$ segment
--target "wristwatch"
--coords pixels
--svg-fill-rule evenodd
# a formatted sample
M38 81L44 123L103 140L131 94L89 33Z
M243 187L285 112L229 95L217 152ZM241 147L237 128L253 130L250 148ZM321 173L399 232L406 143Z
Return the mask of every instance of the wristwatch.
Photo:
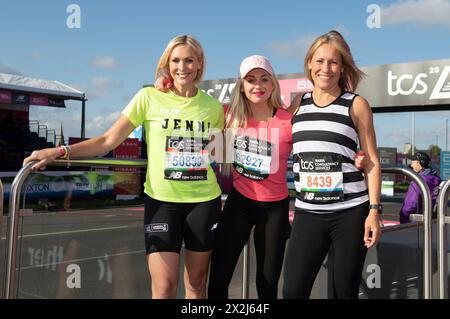
M377 210L379 214L382 214L383 210L383 206L380 204L370 204L369 206L369 210L373 209Z

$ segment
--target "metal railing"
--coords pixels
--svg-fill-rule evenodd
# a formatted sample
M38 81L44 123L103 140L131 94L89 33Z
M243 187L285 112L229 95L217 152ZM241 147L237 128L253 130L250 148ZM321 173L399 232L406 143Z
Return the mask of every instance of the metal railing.
M9 299L16 298L15 292L16 272L17 246L19 218L19 206L22 187L25 180L32 171L32 166L37 162L35 161L27 164L20 170L12 182L10 194L9 215L9 219L8 223L9 231L7 238L6 274L4 298ZM77 167L96 166L100 166L123 167L121 166L140 168L144 168L148 165L146 160L127 160L105 159L87 159L83 160L56 160L47 166L72 166Z
M30 120L29 123L30 132L34 132L38 134L39 134L39 121L35 120ZM33 126L37 127L36 128L36 131L33 130L32 127Z
M432 269L431 267L432 263L431 258L432 244L431 237L432 208L431 195L429 189L423 178L413 171L412 170L398 167L394 167L390 168L383 168L381 169L383 173L387 173L404 174L417 183L422 194L423 211L423 215L419 214L410 214L411 220L423 222L424 227L424 243L423 266L423 277L424 299L430 299L432 292ZM248 262L243 262L243 276L247 276L241 281L248 285L249 281L249 275ZM242 286L242 298L246 299L248 295L248 287ZM243 255L244 261L248 260L248 249L244 249ZM250 240L246 243L246 247L250 247Z
M16 264L20 194L23 184L25 180L31 172L31 167L37 162L31 162L26 165L19 171L14 180L11 187L9 208L10 216L8 223L9 227L6 266L5 299L15 298ZM427 299L431 298L432 285L431 252L431 222L432 218L431 197L428 187L421 177L413 171L408 169L395 167L391 168L382 168L382 173L389 173L404 174L417 183L422 194L423 211L423 215L412 215L412 219L423 222L424 234L423 275L424 298ZM48 166L112 166L122 166L142 168L147 166L147 161L143 160L126 160L104 159L87 159L83 160L56 160ZM249 284L249 244L244 250L243 277L242 298L248 298ZM448 182L444 187L443 192L447 193L450 185Z
M424 244L423 253L423 279L424 299L432 299L432 236L431 232L432 222L432 203L430 191L426 183L421 176L420 176L412 170L404 168L395 167L391 168L383 168L381 169L383 173L400 173L407 176L417 184L421 192L422 198L422 202L423 214L410 214L410 220L419 221L423 223Z
M39 124L38 127L38 132L37 132L39 137L44 137L47 142L47 136L48 138L47 131L47 125L43 125ZM41 136L41 131L44 131L45 132L45 136Z
M242 284L242 299L248 299L249 294L250 280L249 282L250 272L250 256L251 250L250 252L251 246L249 243L250 239L249 239L243 250L243 263Z
M50 129L52 130L47 130L47 142L50 142L54 145L56 145L56 130L54 129ZM52 136L51 140L49 141L49 136Z
M450 192L450 180L447 180L442 187L439 193L437 200L437 212L438 252L438 259L439 281L439 299L448 299L448 283L447 274L448 270L447 255L447 238L446 225L450 223L450 218L447 214L448 208L448 199Z
M3 213L4 195L3 190L3 185L1 179L0 180L0 213L1 217ZM0 221L0 231L1 229L1 219Z
M3 185L1 179L0 180L0 237L1 239L1 234L3 223L3 212L4 200L4 196Z

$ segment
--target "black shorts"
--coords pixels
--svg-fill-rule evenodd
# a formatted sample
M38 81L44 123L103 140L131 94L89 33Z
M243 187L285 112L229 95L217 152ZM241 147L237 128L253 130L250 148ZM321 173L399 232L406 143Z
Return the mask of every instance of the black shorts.
M173 252L180 253L182 242L184 239L186 249L199 252L210 251L213 247L218 221L221 209L221 197L205 202L191 203L177 203L160 201L152 198L146 195L145 203L144 229L146 252L148 254L155 252Z

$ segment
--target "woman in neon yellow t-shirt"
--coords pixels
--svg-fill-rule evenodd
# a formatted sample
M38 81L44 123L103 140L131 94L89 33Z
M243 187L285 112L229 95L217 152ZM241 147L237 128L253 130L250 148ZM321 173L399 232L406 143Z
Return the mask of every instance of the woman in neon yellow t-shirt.
M169 75L172 80L170 92L165 93L149 87L141 89L128 104L115 124L103 135L69 146L34 151L24 162L39 161L32 169L44 169L46 164L60 157L89 157L106 154L123 142L138 125L143 125L146 133L148 158L149 162L145 184L145 207L144 228L148 267L152 282L151 286L153 298L175 298L177 293L181 244L185 243L185 270L184 281L186 298L205 298L208 268L221 206L220 196L221 192L214 173L209 163L208 142L215 129L220 133L223 128L224 118L223 109L220 103L197 88L196 83L200 81L203 75L205 62L203 50L199 42L191 36L184 35L176 37L169 42L159 61L155 76Z

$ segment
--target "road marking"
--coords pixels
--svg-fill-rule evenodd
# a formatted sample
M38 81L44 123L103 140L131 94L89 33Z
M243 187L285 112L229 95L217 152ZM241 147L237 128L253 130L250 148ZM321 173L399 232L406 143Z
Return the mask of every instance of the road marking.
M109 230L122 229L129 228L129 226L118 226L116 227L100 228L88 229L78 230L59 232L46 233L36 234L32 234L21 236L18 237L20 238L29 238L46 236L59 235L88 232ZM6 237L1 237L2 240L6 239Z
M395 286L397 287L392 287L392 289L388 292L390 293L395 292L398 288L398 286L402 284L398 281L394 281L390 283L392 284L390 285ZM418 275L413 277L407 278L404 280L407 282L411 282L418 281L419 279ZM359 296L364 295L366 295L366 292L362 291L364 292L359 292ZM410 284L406 287L410 287L411 283ZM414 284L413 282L412 284ZM369 288L368 290L370 290Z
M75 259L63 261L55 263L50 263L39 265L35 265L23 267L20 267L20 270L25 270L35 268L39 268L51 266L53 265L68 264L87 261L91 260L95 260L99 258L111 257L127 255L136 254L140 254L145 253L145 250L139 250L137 251L133 251L114 254L107 254L96 256L85 258ZM19 268L15 269L19 271Z
M19 294L21 294L25 296L26 298L26 296L31 297L38 299L48 299L50 298L46 297L35 294L23 291L19 291Z

